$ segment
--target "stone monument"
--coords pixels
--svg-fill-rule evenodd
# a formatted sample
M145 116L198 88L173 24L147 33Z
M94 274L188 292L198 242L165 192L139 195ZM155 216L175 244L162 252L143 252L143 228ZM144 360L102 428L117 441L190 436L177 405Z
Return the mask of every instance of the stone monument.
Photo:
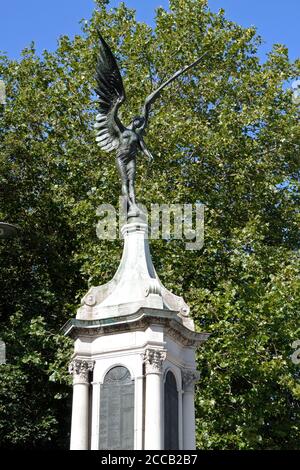
M148 227L141 212L136 204L134 191L135 159L138 150L150 155L142 139L142 134L148 119L149 107L157 95L157 91L147 98L143 117L135 118L129 127L125 128L117 118L117 110L125 96L121 76L114 58L108 46L100 34L100 51L97 74L98 92L100 99L100 113L97 117L98 142L105 151L115 149L122 182L122 193L127 199L128 219L121 231L124 241L123 255L118 269L112 280L106 284L91 288L83 298L75 319L68 321L64 328L64 333L74 339L75 345L70 371L73 376L73 395L71 437L71 450L94 450L166 450L195 449L195 430L194 385L198 378L195 359L195 350L208 339L209 334L195 332L188 306L183 299L168 291L162 284L152 263L148 239ZM177 73L158 89L158 93L169 83L192 66L188 66Z

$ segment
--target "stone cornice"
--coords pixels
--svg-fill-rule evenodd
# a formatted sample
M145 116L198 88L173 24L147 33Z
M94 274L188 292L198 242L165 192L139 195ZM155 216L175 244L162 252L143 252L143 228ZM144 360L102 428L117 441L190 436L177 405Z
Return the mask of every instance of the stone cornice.
M152 309L143 308L134 314L124 316L94 320L83 320L73 319L68 321L62 329L64 334L75 339L81 336L98 336L117 333L135 331L144 331L153 323L164 326L168 334L175 340L186 346L198 347L206 341L210 335L209 333L200 333L192 331L184 326L181 322L179 318L176 317L176 313L168 310Z

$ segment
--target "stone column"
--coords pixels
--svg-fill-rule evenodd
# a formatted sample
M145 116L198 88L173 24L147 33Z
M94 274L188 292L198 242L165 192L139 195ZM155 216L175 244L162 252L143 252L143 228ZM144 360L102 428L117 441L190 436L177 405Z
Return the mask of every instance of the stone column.
M199 380L199 372L195 370L189 370L187 369L182 371L183 393L183 401L182 405L183 417L183 450L195 450L196 446L195 435L196 430L195 427L195 416L194 393L194 386L196 381Z
M147 349L142 356L145 364L146 384L145 422L145 439L144 446L145 450L159 450L163 449L163 435L162 396L162 366L166 356L166 352L162 350Z
M143 450L143 427L144 401L143 392L144 394L143 385L144 378L142 374L141 376L135 376L135 426L134 430L135 434L134 443L134 450Z
M71 435L71 441L70 450L88 450L89 446L89 372L93 370L94 361L90 361L78 359L74 359L69 366L69 371L73 376L73 395L72 412Z
M98 450L99 446L99 435L100 413L100 395L101 385L102 384L93 382L91 385L92 385L92 405L91 428L91 450Z

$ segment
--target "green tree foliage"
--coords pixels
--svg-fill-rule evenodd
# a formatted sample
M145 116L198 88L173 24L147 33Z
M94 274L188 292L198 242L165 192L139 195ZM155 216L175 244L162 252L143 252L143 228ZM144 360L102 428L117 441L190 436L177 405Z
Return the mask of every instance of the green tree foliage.
M5 447L67 448L70 416L70 384L66 370L73 343L59 334L61 326L75 314L77 304L89 285L103 284L113 276L121 256L121 242L99 241L96 236L96 208L102 203L118 204L120 185L113 155L101 153L95 143L92 129L96 108L93 90L98 26L109 41L121 64L128 100L122 112L125 123L138 112L145 96L165 78L206 51L207 55L195 70L166 89L155 107L146 139L155 159L151 166L141 157L138 162L137 194L141 203L194 203L200 201L205 204L205 243L202 251L186 251L182 241L152 241L151 245L155 265L164 284L189 302L198 329L212 334L198 356L201 377L197 390L197 442L200 449L261 449L300 448L299 413L300 399L299 368L290 359L292 342L300 337L299 312L299 133L296 104L289 86L299 74L299 62L291 63L285 46L275 44L264 63L260 63L256 52L261 41L254 28L244 28L225 19L223 10L214 15L203 0L170 0L170 11L158 8L155 28L136 21L134 13L123 4L111 11L105 1L98 0L91 20L83 24L83 34L73 39L61 36L56 51L37 56L33 45L24 50L20 61L0 58L0 76L6 83L7 105L0 113L0 220L19 224L22 236L17 240L1 242L0 301L1 337L7 344L8 365L1 365L0 412L0 441Z

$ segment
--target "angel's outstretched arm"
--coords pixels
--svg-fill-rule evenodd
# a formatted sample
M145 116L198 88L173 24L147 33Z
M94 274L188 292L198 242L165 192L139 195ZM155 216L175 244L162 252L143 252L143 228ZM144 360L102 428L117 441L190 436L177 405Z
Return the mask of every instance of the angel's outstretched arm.
M144 117L143 130L145 129L148 123L148 122L151 106L154 102L160 95L163 89L171 83L177 78L181 75L186 72L193 67L197 65L208 52L207 50L204 54L192 63L179 70L170 78L166 81L146 98L142 113Z

